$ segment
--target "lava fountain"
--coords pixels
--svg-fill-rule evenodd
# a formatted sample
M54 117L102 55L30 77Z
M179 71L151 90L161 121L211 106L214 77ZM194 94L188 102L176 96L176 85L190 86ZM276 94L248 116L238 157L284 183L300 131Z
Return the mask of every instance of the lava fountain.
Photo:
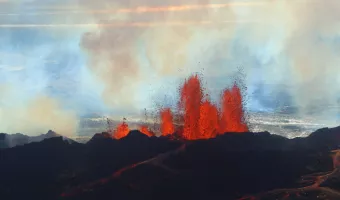
M170 135L176 132L181 138L188 140L206 139L213 138L220 134L223 134L227 132L248 132L248 127L245 122L241 90L235 83L231 89L224 90L221 96L221 98L219 110L217 106L210 102L209 97L202 88L200 79L198 75L193 75L186 80L180 89L180 98L178 104L178 109L179 113L177 114L181 120L179 128L175 128L173 114L170 108L164 108L160 110L161 125L161 132L162 136ZM130 132L127 124L124 122L119 125L114 132L113 137L117 139L124 137ZM140 131L149 137L154 135L147 126L140 126Z
M247 132L248 130L247 124L244 121L244 114L242 102L242 96L240 88L236 84L230 89L224 90L221 100L221 108L219 113L216 106L209 101L209 97L202 89L199 77L196 75L191 77L186 81L185 81L180 91L181 97L179 103L179 107L184 113L184 124L182 132L182 137L185 139L190 140L214 138L218 134L222 134L228 132Z
M171 110L169 108L165 108L160 111L161 123L161 132L163 136L166 136L174 133L175 131L173 121L173 116Z
M206 100L200 106L200 110L199 129L199 134L200 132L199 138L206 139L216 137L218 129L219 129L219 117L218 110L215 105Z
M244 122L244 113L242 105L242 97L241 92L239 88L235 83L234 86L230 89L225 90L222 95L221 104L222 109L221 107L222 112L220 121L219 126L219 133L232 132L245 132L249 131L247 126Z
M180 91L181 95L179 106L181 110L184 110L184 117L183 138L190 140L197 139L199 138L200 130L199 122L200 120L200 112L203 96L203 92L201 88L201 84L199 79L197 75L193 76L191 76L184 84Z

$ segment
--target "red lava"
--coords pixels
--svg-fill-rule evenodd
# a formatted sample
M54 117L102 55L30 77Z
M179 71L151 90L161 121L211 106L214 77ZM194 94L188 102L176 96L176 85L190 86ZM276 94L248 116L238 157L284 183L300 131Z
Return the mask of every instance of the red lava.
M118 139L120 139L128 135L129 131L130 131L127 123L123 122L124 123L119 124L115 130L113 132L113 138Z
M200 111L199 130L199 134L200 132L199 138L203 139L207 139L216 137L218 131L219 125L219 116L218 111L215 105L206 100L200 106Z
M174 133L175 131L173 121L173 116L171 110L169 108L165 108L160 111L161 123L161 132L163 136L166 136Z
M185 81L180 91L181 97L179 103L179 108L184 112L184 124L182 133L182 137L187 140L206 139L213 138L219 134L223 134L227 132L248 132L248 127L244 120L244 114L241 90L236 84L230 89L224 90L221 100L221 109L219 113L217 106L209 101L209 96L205 94L198 76L194 75Z
M197 75L190 77L184 84L181 89L180 93L181 97L180 100L179 105L182 110L184 110L184 117L183 138L187 139L188 140L200 139L199 135L200 133L199 120L200 122L200 110L202 102L203 96L203 90L202 92L200 81Z
M149 129L147 126L140 126L140 127L139 131L144 134L150 137L154 136L154 135Z
M225 90L223 93L221 102L222 104L222 114L220 122L219 133L232 132L245 132L249 131L247 126L244 122L244 113L242 105L242 97L240 89L238 88L236 84L235 83L231 90Z

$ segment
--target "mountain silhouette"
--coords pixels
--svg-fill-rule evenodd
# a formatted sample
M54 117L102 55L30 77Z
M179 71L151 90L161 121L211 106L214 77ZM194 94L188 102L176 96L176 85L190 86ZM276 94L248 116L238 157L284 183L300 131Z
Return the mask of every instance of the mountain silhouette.
M52 137L39 142L34 142L20 146L0 150L0 194L3 199L110 199L236 199L263 193L279 188L297 188L301 185L298 181L302 176L313 173L333 171L333 161L329 151L338 149L340 142L340 127L320 129L305 138L299 138L289 139L266 132L254 133L227 133L211 139L190 141L182 141L167 137L149 137L137 131L132 131L125 137L119 140L112 139L109 133L98 133L86 144L65 141L62 137ZM336 181L330 181L327 188L340 183ZM316 198L320 193L311 193L309 199Z
M51 130L49 130L46 134L42 134L37 136L28 136L20 133L12 134L0 133L0 148L8 148L15 147L15 146L27 144L33 142L39 142L45 139L56 137L63 137L63 139L69 142L76 142L66 137L62 136Z

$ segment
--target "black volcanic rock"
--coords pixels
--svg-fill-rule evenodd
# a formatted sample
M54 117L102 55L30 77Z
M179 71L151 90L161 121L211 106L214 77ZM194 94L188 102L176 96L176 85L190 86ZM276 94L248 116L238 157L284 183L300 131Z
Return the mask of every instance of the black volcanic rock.
M337 127L333 128L326 128L320 129L314 132L308 137L309 141L307 142L311 143L315 145L325 145L324 147L330 148L331 149L338 148L340 143L340 127Z
M122 139L137 138L147 138L149 137L138 130L131 130L126 137L122 138Z
M149 136L146 135L137 130L133 130L131 131L124 137L119 140L123 143L124 143L134 144L139 145L135 143L149 142L150 140Z
M88 143L92 143L97 141L99 140L110 139L112 138L110 133L106 132L101 132L103 133L96 133L88 142Z
M84 200L107 199L236 199L248 194L259 193L278 188L298 187L297 181L303 175L311 173L329 171L333 166L329 150L336 149L339 144L340 128L320 129L306 138L289 139L266 132L260 133L227 133L212 139L191 141L180 141L165 137L149 137L138 131L132 131L125 137L119 140L112 139L108 133L96 134L87 144L69 143L61 137L54 137L37 142L0 150L0 195L2 199L80 199Z

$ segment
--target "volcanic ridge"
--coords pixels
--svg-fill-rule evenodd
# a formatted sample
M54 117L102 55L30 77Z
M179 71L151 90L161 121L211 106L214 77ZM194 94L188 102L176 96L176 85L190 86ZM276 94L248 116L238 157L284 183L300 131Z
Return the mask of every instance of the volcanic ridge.
M216 199L315 199L322 194L329 199L338 199L339 181L339 155L337 151L340 141L340 127L329 129L321 129L304 138L289 139L266 132L256 133L247 132L222 134L210 139L190 140L176 140L168 136L150 137L138 131L130 131L127 136L118 140L111 137L111 133L97 133L87 144L69 143L60 137L56 137L11 148L1 150L0 180L0 194L5 199L20 199L29 197L29 199L110 199L114 198L123 199L167 199L180 198L199 199L203 198Z

